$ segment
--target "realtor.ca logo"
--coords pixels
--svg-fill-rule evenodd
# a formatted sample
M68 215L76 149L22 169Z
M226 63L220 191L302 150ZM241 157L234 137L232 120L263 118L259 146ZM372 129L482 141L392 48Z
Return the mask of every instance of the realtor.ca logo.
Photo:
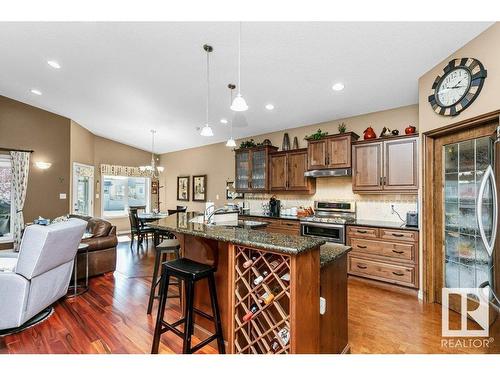
M442 288L442 336L449 339L442 339L441 344L443 347L456 348L473 348L488 347L493 339L489 337L489 304L484 289L474 288ZM453 297L460 301L460 322L459 327L450 328L450 299ZM477 327L469 328L467 320L471 319L477 323ZM468 302L468 298L477 302L473 304L473 308Z

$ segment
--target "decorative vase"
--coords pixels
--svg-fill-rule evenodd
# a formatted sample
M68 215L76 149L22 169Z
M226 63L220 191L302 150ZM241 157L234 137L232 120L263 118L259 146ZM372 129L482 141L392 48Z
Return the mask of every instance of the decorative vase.
M410 134L414 134L416 131L416 127L411 125L409 125L409 126L405 128L405 134L409 135Z
M290 141L288 133L284 133L282 145L282 150L285 151L290 150Z
M292 149L296 150L297 149L299 148L298 139L296 135L293 140L293 145Z
M373 129L372 127L368 127L368 128L364 130L364 138L365 140L374 139L376 138L376 134Z

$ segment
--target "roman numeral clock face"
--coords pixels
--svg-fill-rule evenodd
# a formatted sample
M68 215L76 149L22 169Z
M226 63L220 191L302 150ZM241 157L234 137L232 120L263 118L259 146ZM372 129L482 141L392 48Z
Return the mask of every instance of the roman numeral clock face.
M447 66L443 69L443 74L436 78L432 87L433 93L428 99L434 111L438 114L445 116L453 116L457 115L468 107L478 96L484 83L487 73L482 64L478 60L471 58L463 58L450 61Z

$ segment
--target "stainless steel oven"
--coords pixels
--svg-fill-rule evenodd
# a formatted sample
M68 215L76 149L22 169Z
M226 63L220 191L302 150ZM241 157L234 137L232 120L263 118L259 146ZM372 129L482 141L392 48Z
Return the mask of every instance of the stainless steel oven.
M336 224L324 223L309 221L311 222L301 222L301 235L319 238L329 242L337 243L341 244L345 244L345 224Z

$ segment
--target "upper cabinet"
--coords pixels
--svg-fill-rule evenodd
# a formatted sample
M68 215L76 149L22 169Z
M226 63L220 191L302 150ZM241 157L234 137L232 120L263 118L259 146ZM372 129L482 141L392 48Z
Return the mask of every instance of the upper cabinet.
M308 140L308 170L323 169L351 168L351 144L359 138L357 134L351 132L347 133L328 136L320 140Z
M269 158L270 171L269 174L269 188L271 192L287 191L300 192L308 194L313 194L315 191L315 180L304 176L307 169L307 162L308 158L307 149L299 149L286 151L274 152L270 153Z
M418 136L403 136L384 139L379 139L371 141L361 141L354 143L352 147L353 169L352 175L353 183L353 191L358 193L375 192L385 192L416 193L418 188Z
M270 151L276 151L278 147L268 146L260 146L258 147L241 149L235 150L235 189L239 192L266 192L269 188L268 173L268 159Z

